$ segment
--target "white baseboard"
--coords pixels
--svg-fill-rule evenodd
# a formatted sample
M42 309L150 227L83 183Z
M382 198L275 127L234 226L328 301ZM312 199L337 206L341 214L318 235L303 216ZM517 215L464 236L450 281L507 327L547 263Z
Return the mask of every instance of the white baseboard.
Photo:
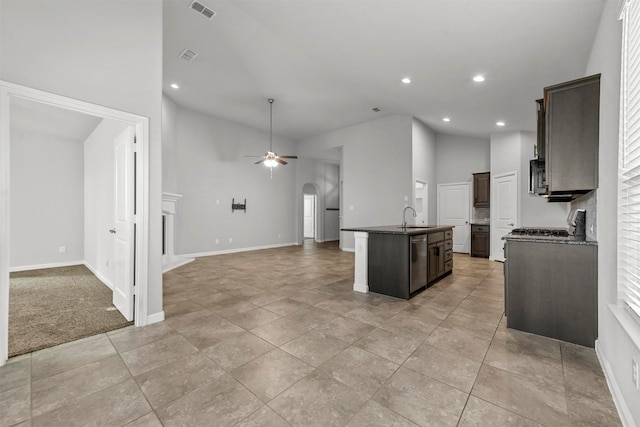
M195 260L195 258L188 258L175 255L171 257L163 260L162 265L162 273L165 273L179 267L187 264Z
M179 256L184 257L194 257L196 258L201 257L218 255L244 252L258 250L277 248L281 247L294 246L298 246L299 244L295 242L287 243L280 244L251 247L230 249L217 251L195 253L179 255Z
M351 252L355 253L355 248L350 248L345 247L341 248L343 250L341 251Z
M114 287L110 280L109 280L103 275L95 269L90 265L86 263L83 264L98 278L98 279L110 289L113 290Z
M636 427L634 420L614 375L613 371L609 362L601 351L599 344L599 340L596 340L595 346L596 354L603 369L604 375L612 395L614 403L617 409L623 426L628 427Z
M64 267L80 265L84 265L84 260L78 260L74 261L68 261L64 262L52 263L33 265L13 267L9 267L9 272L18 272L23 271L36 270L50 268Z
M165 320L165 316L164 311L160 311L160 312L148 315L147 318L147 325L148 325L160 322Z

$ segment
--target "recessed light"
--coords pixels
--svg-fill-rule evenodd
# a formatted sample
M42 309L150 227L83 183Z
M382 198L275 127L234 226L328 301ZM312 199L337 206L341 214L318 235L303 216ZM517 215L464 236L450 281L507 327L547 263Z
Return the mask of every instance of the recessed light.
M178 89L181 87L178 84L174 83L173 82L170 86L174 89Z
M449 122L452 120L448 117L444 117L442 120L445 122Z
M485 81L485 77L481 75L477 75L473 77L473 81L478 82L483 82Z
M404 78L400 81L403 81L401 82L405 84L409 84L411 83L411 79L407 77Z
M501 121L497 121L499 122L496 122L496 125L501 127L505 126L505 122Z

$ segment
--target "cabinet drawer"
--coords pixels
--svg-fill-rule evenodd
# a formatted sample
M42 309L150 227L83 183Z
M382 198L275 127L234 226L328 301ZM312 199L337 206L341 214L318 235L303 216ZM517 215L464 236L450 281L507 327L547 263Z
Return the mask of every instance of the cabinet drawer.
M445 234L444 238L447 239L452 239L453 235L453 231L451 230L447 230L446 232L445 230Z
M444 243L444 247L445 251L451 250L453 246L453 241L451 240L446 240Z
M452 270L453 266L453 260L450 260L445 262L445 272L448 272Z
M489 231L489 226L487 225L472 225L472 233L475 232L483 232L488 233Z
M444 240L444 232L436 232L432 233L429 233L427 237L428 237L428 243L438 242Z
M451 250L446 250L444 256L444 258L445 262L451 260L453 256L453 251Z

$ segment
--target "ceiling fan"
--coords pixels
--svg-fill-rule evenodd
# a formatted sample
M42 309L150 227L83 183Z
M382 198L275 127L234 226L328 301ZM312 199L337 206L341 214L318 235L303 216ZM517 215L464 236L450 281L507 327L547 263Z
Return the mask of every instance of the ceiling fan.
M270 123L269 146L269 150L262 159L253 164L263 164L271 169L271 170L279 164L285 165L289 163L282 159L297 159L297 156L287 155L279 155L273 151L272 142L272 129L273 105L274 99L269 97L268 101L270 105ZM258 156L245 156L248 157L260 157Z

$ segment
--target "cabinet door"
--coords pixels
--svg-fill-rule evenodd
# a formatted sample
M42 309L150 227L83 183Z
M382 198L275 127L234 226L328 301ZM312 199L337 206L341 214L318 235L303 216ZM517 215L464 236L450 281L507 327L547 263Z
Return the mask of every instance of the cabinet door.
M489 233L483 232L474 232L472 235L471 252L471 256L478 257L489 257Z
M437 277L441 277L445 272L445 242L443 241L444 242L439 242L437 245L438 250L437 267Z
M549 191L556 192L589 191L598 187L598 152L599 130L599 109L600 79L598 75L559 85L553 86L545 89L546 129L546 175Z
M474 174L474 207L490 207L490 172Z
M427 278L427 282L430 283L437 279L438 275L438 258L439 260L438 251L439 251L438 247L439 243L432 243L428 245L428 257Z

